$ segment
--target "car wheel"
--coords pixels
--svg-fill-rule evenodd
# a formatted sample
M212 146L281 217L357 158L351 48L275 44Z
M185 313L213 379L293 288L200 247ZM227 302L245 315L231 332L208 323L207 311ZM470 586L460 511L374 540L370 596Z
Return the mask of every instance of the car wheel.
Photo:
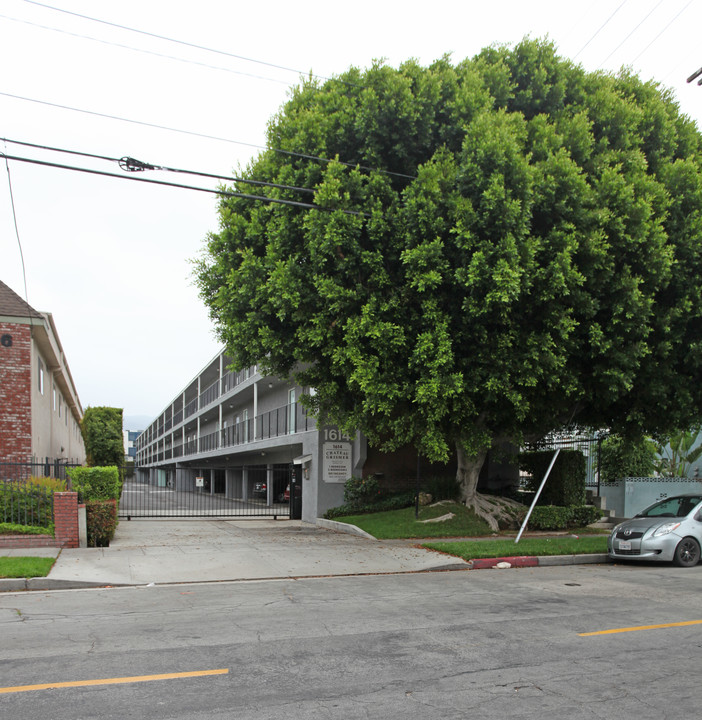
M673 561L678 567L693 567L699 562L701 553L699 544L694 538L688 537L681 540L677 546L674 554Z

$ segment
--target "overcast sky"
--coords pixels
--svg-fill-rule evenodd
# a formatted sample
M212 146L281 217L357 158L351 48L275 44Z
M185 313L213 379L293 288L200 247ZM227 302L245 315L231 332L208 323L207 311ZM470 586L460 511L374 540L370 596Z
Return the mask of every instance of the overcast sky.
M114 158L129 156L157 165L228 175L246 166L264 143L267 120L278 111L301 72L329 76L383 57L394 66L413 56L425 64L449 52L456 62L493 43L514 43L526 35L551 38L560 52L590 69L618 70L622 65L674 89L682 110L702 125L702 87L684 82L702 63L699 35L702 24L702 0L598 0L587 3L533 1L335 2L242 2L235 0L48 0L1 0L0 5L0 137ZM155 416L219 350L219 345L193 283L190 261L198 255L208 231L217 230L216 196L11 161L8 174L0 158L0 278L21 296L25 295L21 249L29 303L38 310L52 312L83 407L103 405L123 407L125 416ZM0 141L0 153L92 168L127 176L116 163L42 151ZM192 177L149 172L148 178L192 184ZM215 188L216 182L199 180L198 186ZM10 179L18 232L10 199ZM208 52L192 45L228 53ZM168 42L153 35L182 41Z

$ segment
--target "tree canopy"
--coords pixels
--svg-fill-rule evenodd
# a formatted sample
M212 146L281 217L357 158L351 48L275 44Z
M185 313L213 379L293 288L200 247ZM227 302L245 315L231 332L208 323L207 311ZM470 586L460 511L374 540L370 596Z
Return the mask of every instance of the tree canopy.
M124 462L124 444L122 431L123 419L123 412L122 408L100 407L87 407L81 423L81 430L86 450L88 466L122 466Z
M495 439L535 437L570 423L659 434L694 421L702 398L702 186L700 134L666 90L624 71L617 76L588 72L557 54L549 42L528 39L513 47L493 47L454 65L447 56L424 68L412 59L396 69L379 62L363 72L356 68L325 82L303 80L268 126L268 148L242 172L246 179L288 186L257 189L269 197L316 203L320 211L227 196L219 202L220 230L210 235L196 269L197 284L228 352L239 367L255 363L266 371L317 389L308 402L343 429L365 431L370 441L387 450L412 442L432 461L446 460L455 446L461 460L480 459ZM251 194L251 185L237 184L232 190ZM315 189L311 197L291 187Z

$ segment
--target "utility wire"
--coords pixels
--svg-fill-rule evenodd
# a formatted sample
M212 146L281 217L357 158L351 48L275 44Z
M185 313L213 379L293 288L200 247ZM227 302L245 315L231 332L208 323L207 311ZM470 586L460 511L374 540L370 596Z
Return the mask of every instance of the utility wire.
M4 138L0 138L2 141L21 146L95 159L118 163L123 170L131 172L150 170L165 171L253 185L257 186L288 190L314 194L314 189L304 187L288 185L231 176L226 176L197 171L174 168L143 162L130 157L119 158L78 151Z
M119 121L152 128L233 144L276 153L299 158L318 161L326 163L337 162L342 165L353 168L357 167L363 170L409 179L416 179L416 176L381 169L373 168L355 163L338 160L334 160L317 156L244 142L198 132L185 130L143 121L135 120L98 112L35 99L0 91L0 96L2 96L56 108Z
M599 28L594 34L576 54L571 60L575 60L587 47L612 19L628 0L624 0L615 10L609 17Z
M0 153L0 157L4 157L6 162L10 160L43 166L126 180L204 192L225 197L233 197L291 206L328 212L334 212L337 208L327 208L313 204L279 198L255 195L217 189L206 188L139 177L122 175L94 169L84 168L34 159ZM341 212L348 215L368 217L367 213L342 209Z
M602 67L622 45L626 43L626 42L638 29L658 7L662 4L663 0L659 0L659 1L646 15L631 31L609 54L599 65L598 69L601 69Z
M24 289L25 299L30 327L30 333L33 333L33 327L34 323L31 314L28 299L28 291L26 273L26 269L18 225L10 169L8 159L5 157L5 162L8 180L9 194L15 232L18 244L20 256Z
M33 0L24 0L26 3L83 19L161 40L212 53L285 71L295 73L299 75L308 75L305 72L284 66L235 54L225 51L207 47L186 41L176 39L111 22L59 8ZM316 74L312 74L313 77L323 80L334 80L353 87L363 87L347 81Z
M282 84L289 88L291 83L286 81L215 65L179 57L159 52L135 47L112 41L105 40L82 34L36 23L31 21L14 18L0 13L0 18L54 32L102 44L179 62L243 76L258 80L262 80Z
M689 2L672 18L641 52L633 59L632 64L642 56L675 21L685 10L689 7L693 0L689 0Z

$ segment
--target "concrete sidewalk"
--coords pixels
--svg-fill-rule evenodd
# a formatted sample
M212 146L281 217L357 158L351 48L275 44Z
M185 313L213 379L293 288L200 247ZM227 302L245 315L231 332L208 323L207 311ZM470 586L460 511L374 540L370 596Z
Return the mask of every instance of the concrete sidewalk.
M124 585L136 585L328 576L399 573L446 569L467 569L471 566L462 560L427 550L342 533L298 521L282 520L149 520L120 521L114 540L108 548L69 549L61 551L51 549L1 551L5 555L59 556L47 578L0 580L0 590L31 590Z
M1 550L0 555L59 557L47 578L16 579L0 579L0 591L45 590L112 586L231 581L373 574L386 574L502 567L525 567L607 562L607 555L499 558L467 561L440 553L416 547L417 540L377 540L352 526L345 526L346 532L338 532L340 523L326 522L327 528L297 521L264 519L228 520L141 519L121 522L109 548L65 549L61 551L50 548Z

